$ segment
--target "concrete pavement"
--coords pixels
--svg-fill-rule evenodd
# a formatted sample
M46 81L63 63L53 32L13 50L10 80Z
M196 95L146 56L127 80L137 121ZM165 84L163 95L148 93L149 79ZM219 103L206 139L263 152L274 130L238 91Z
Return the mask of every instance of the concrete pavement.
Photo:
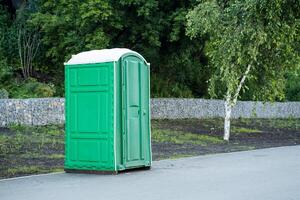
M0 181L0 200L94 200L96 199L111 200L179 200L183 199L194 200L300 200L300 146L291 146L259 150L231 153L202 156L175 160L167 160L154 162L153 167L150 171L142 171L132 172L116 175L103 175L69 174L61 173L4 180Z

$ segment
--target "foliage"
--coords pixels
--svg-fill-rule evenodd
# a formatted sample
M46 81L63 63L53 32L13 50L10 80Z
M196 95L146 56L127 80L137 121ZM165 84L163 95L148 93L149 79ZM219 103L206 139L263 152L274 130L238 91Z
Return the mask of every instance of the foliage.
M1 87L3 83L8 82L12 75L12 69L7 62L6 58L5 57L1 57L1 55L0 56L0 85ZM1 51L0 53L1 54Z
M1 83L7 80L10 76L12 71L8 61L10 57L8 54L8 53L10 49L10 40L9 33L10 29L11 21L9 18L8 12L7 12L6 8L0 5L0 83Z
M9 86L10 95L15 98L30 98L47 97L51 97L54 95L55 91L54 85L50 84L42 83L37 81L36 79L31 78L24 81L23 81L20 83L16 83L10 87Z
M9 54L12 52L13 46L12 37L13 39L13 34L11 34L11 30L12 22L7 11L5 7L0 5L0 87L1 89L0 94L1 98L7 98L9 94L7 90L6 86L9 85L11 80L13 76L13 67L10 67L14 64L14 59L9 59L11 58L13 54Z
M299 69L294 71L288 72L286 75L286 99L292 101L300 101L300 66Z
M199 58L201 50L192 47L202 45L193 41L186 36L184 27L186 22L185 16L189 8L191 8L195 1L173 1L169 0L159 1L132 0L130 1L124 0L120 1L106 0L97 1L93 0L85 0L79 5L73 0L68 0L57 2L53 2L48 0L44 0L37 3L38 10L33 16L29 23L40 28L42 37L42 44L45 51L44 62L53 64L52 69L46 69L48 73L54 74L56 86L63 80L63 62L67 60L71 55L79 52L97 48L97 49L113 47L125 47L138 51L147 58L151 63L151 74L154 76L160 74L164 74L164 78L166 82L172 82L172 85L162 93L158 90L151 91L153 96L160 96L165 93L168 96L183 96L188 97L206 94L206 86L207 74L202 73L197 75L195 72L203 72L203 66ZM195 83L204 82L202 89L193 87ZM182 89L187 88L188 92L178 92ZM152 81L153 82L155 88L161 87ZM56 90L63 92L60 88Z
M246 42L252 31L261 33L247 42L262 40L270 33L268 28L275 26L278 37L275 44L268 42L273 38L267 38L261 46L268 43L270 49L259 49L258 60L262 60L264 56L269 59L276 55L273 63L263 62L256 65L246 83L249 89L243 88L240 99L247 100L284 100L283 91L289 92L289 84L281 71L276 74L272 73L280 67L273 66L274 70L268 70L281 56L282 52L291 50L285 44L281 36L283 32L293 38L296 33L292 34L293 26L288 27L279 20L292 21L287 13L297 13L298 1L286 3L286 11L282 13L280 5L283 1L277 0L275 4L269 0L259 1L247 2L247 9L244 2L239 4L231 0L222 1L172 0L119 0L84 0L79 3L75 0L54 1L50 0L29 0L23 2L20 7L7 9L6 3L1 3L0 10L0 88L4 88L10 93L10 97L20 97L29 95L18 95L22 91L11 93L11 89L25 84L26 80L22 74L19 58L18 43L18 30L22 27L30 33L37 33L41 40L36 56L32 63L33 67L31 75L38 82L54 85L55 89L54 96L64 96L64 68L63 63L69 59L72 54L93 49L120 47L130 48L142 54L151 64L151 97L212 97L223 98L224 82L213 75L224 73L213 66L222 63L218 61L211 62L212 49L219 44L211 42L216 35L210 31L216 27L220 29L227 27L225 33L235 30L235 25L239 27L226 44L236 44L242 40L234 41L241 28L248 31L242 33ZM186 18L188 11L194 8L194 14L200 10L198 3L207 4L208 18L204 14L200 20L203 26L197 22L198 28L194 28L194 32L198 32L192 40L186 34L186 27L191 27ZM209 26L216 22L217 16L221 16L232 24L227 26ZM251 17L249 11L257 9L252 14L259 20L248 23L247 19ZM238 44L234 49L225 49L234 55L239 49ZM257 22L258 30L247 29ZM240 67L236 71L242 72L245 65L239 62ZM223 56L228 61L235 56ZM291 92L286 98L293 99ZM230 11L235 17L228 17ZM299 47L299 39L294 45ZM288 6L296 2L293 8ZM238 77L233 72L232 77ZM266 5L272 5L268 9Z
M52 80L56 83L63 82L64 67L63 63L69 59L72 54L93 49L100 49L108 47L110 40L110 35L113 27L118 25L111 21L113 14L113 9L107 0L88 0L82 1L79 5L77 0L67 0L61 1L44 0L35 2L38 11L32 14L32 19L28 20L30 25L36 27L40 30L42 46L41 48L42 60L40 60L42 66L46 66L41 70L45 73L53 75L55 80Z
M155 75L151 77L151 92L153 93L152 96L155 97L166 97L164 98L173 97L178 97L176 98L185 97L193 97L192 91L187 87L183 85L181 85L175 82L173 82L169 80L163 79Z
M224 140L229 140L230 130L230 120L232 107L235 106L242 90L249 89L249 86L256 88L252 94L251 99L262 99L271 101L284 99L284 76L287 70L291 70L299 64L300 60L300 51L297 45L300 41L300 2L296 0L295 1L281 0L272 1L268 0L255 0L249 1L235 0L229 1L224 5L224 1L212 0L204 0L187 15L187 33L192 37L207 35L209 38L205 48L205 52L209 59L209 64L213 72L210 81L209 92L212 97L224 97L225 103ZM246 79L249 83L245 85Z
M274 1L264 0L242 1L238 0L228 1L228 4L224 6L223 1L210 0L212 1L203 1L188 14L187 34L193 37L208 35L209 39L204 51L209 58L209 65L213 70L213 74L210 80L210 86L209 91L212 97L223 97L226 93L234 94L238 87L242 76L249 65L252 67L250 73L244 92L250 85L256 93L252 93L251 99L276 100L280 100L284 99L284 76L285 72L296 66L299 61L299 50L295 44L299 44L300 14L300 1L292 1L280 0Z
M38 11L34 13L30 22L33 25L39 27L43 35L43 43L47 48L46 56L53 62L62 65L64 61L70 58L71 55L79 52L96 48L106 48L109 41L109 35L103 30L111 28L104 26L109 24L108 22L112 14L112 8L106 0L86 0L79 4L76 0L53 1L49 0L44 0L37 3Z

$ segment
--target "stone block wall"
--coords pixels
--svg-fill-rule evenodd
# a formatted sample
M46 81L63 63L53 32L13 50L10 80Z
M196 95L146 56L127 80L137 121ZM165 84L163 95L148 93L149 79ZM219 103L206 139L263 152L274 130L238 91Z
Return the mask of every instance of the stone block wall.
M152 118L159 119L163 118L167 119L190 118L209 118L224 117L224 101L220 100L196 99L180 99L161 98L157 99L152 99L151 104ZM244 101L239 101L233 109L232 114L232 118L296 118L300 118L300 102L270 102L262 103L264 102Z
M4 127L10 124L39 125L54 124L64 124L64 98L36 98L34 99L0 99L0 126ZM170 119L193 118L209 118L224 117L224 102L221 100L193 99L174 98L156 98L151 100L151 115L152 119ZM275 103L265 102L239 101L233 110L232 117L237 118L300 118L300 102L273 102Z

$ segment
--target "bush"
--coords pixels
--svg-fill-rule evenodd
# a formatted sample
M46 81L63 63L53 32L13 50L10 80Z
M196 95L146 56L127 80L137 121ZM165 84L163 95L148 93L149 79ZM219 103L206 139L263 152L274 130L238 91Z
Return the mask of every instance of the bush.
M286 100L291 101L300 101L300 67L297 72L292 73L292 72L287 74L286 77L286 90L285 92Z
M186 86L172 81L163 79L155 75L154 75L152 76L151 77L151 97L159 98L161 97L168 98L172 97L179 98L190 98L194 97L191 90Z
M14 98L34 98L51 97L54 95L55 91L55 90L53 85L39 82L32 78L29 78L29 79L25 81L20 84L17 84L11 88L11 97Z

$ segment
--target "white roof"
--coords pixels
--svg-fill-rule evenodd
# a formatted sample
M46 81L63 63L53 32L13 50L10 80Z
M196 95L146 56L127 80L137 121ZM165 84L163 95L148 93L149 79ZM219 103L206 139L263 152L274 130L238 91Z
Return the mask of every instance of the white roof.
M66 65L83 64L96 63L100 63L107 62L118 61L124 54L129 53L133 53L138 55L142 58L143 58L145 62L146 62L144 58L139 54L136 52L129 49L123 48L114 48L112 49L92 50L90 51L82 52L78 54L74 55L72 55L72 57L69 61L64 64Z

